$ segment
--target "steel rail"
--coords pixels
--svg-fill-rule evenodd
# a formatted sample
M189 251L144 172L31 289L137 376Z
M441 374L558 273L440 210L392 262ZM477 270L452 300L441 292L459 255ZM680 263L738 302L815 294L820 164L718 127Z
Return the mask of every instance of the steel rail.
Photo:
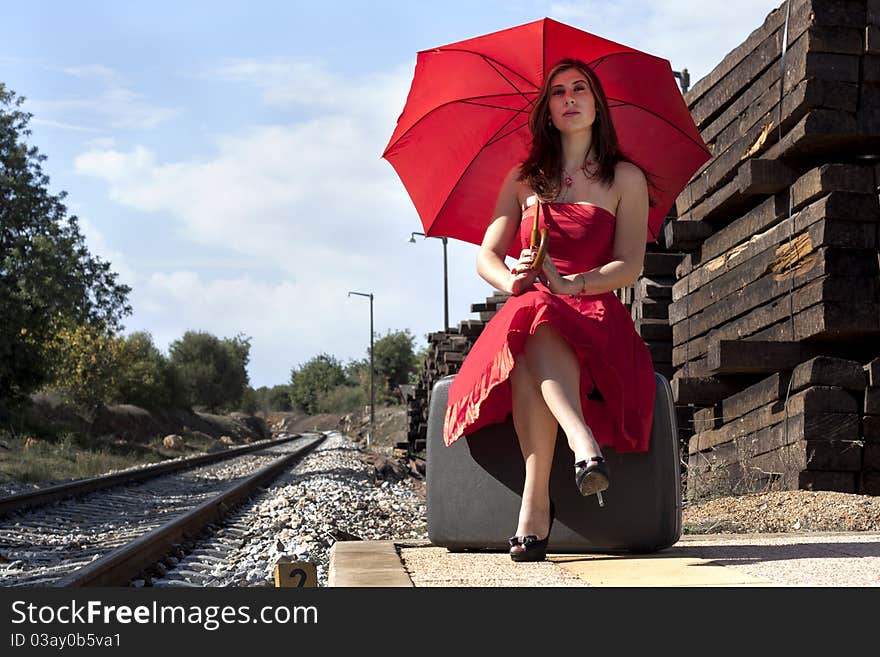
M236 457L242 454L263 449L288 442L301 437L300 433L285 438L263 441L211 453L150 465L135 470L119 472L86 479L80 479L29 492L0 497L0 518L14 511L40 506L55 501L111 487L154 478L166 474Z
M220 522L225 514L248 498L254 490L277 477L290 463L306 455L326 438L325 433L301 446L294 452L276 460L222 493L178 517L58 580L51 586L56 587L80 587L125 586L147 568L168 554L177 544L196 537L208 524Z

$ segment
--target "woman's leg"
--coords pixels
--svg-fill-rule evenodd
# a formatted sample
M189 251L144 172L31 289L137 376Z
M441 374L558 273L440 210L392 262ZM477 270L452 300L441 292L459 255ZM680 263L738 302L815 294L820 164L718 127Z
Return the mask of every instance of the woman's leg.
M525 352L528 369L539 388L547 408L566 434L569 446L574 453L575 462L601 455L601 451L590 429L584 421L580 399L580 367L575 352L556 330L547 324L541 324L527 342Z
M525 358L520 354L511 374L513 420L525 464L525 481L516 535L536 535L540 540L546 536L549 528L549 480L558 427L557 422L546 405L533 375L529 370ZM522 546L515 546L512 551L522 551Z

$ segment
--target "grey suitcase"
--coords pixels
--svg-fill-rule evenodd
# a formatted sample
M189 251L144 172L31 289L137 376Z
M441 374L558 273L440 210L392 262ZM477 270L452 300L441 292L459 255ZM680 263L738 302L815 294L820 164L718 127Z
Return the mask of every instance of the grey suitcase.
M678 436L671 388L666 378L655 372L657 386L650 448L647 452L618 454L610 447L602 448L610 469L611 487L604 492L605 508L599 507L596 496L581 497L574 483L573 455L562 432L558 433L550 484L550 494L556 508L556 516L547 550L561 552L653 552L670 546L679 540L681 533L681 498ZM524 479L524 465L511 418L463 437L447 448L443 443L442 432L449 387L454 377L448 375L437 382L432 391L429 410L426 463L426 483L428 535L432 544L455 550L480 549L509 549L507 538L515 533Z

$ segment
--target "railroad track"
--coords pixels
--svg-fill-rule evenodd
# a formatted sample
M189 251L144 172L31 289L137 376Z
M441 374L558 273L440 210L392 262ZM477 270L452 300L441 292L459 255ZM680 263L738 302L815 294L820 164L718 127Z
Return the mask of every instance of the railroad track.
M41 491L0 499L0 563L0 586L125 586L146 572L162 573L162 564L177 559L194 546L198 537L215 528L241 503L324 440L325 434L306 434L241 450L219 453L227 459L219 462L216 454L198 457L187 463L174 462L175 472L160 471L124 473L107 476L133 475L137 480L98 478L104 481L73 482L46 490L47 498L36 497Z

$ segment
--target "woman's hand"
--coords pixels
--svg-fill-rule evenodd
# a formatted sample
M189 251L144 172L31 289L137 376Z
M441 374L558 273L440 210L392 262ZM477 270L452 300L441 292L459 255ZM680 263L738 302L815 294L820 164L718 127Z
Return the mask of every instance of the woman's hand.
M521 294L533 285L534 282L539 275L538 271L529 268L534 260L537 253L537 246L532 248L522 250L520 257L516 264L511 269L511 293L515 296Z
M547 286L553 294L568 295L579 294L581 290L581 281L577 276L573 281L563 277L558 271L550 257L546 257L543 262L542 271L538 279Z

